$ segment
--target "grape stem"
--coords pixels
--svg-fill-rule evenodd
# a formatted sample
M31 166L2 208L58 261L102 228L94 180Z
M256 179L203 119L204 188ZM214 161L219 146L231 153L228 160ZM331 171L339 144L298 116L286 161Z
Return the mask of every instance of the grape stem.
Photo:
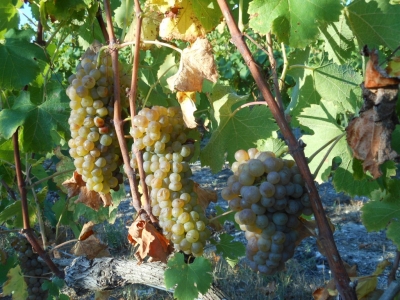
M223 216L227 215L236 211L232 210L228 210L230 211L227 211L223 213L222 214L217 216L210 219L209 218L209 222L215 221L216 220L222 217Z
M55 246L49 250L49 253L51 253L55 250L65 246L71 243L77 242L80 240L76 239L72 239L74 240L70 240Z
M309 157L308 158L308 163L309 163L324 149L338 138L340 138L347 133L343 133L337 136L336 136L330 140L322 146L317 150Z
M347 300L356 300L357 296L354 290L350 285L350 279L342 261L333 237L333 234L325 214L319 194L305 157L303 147L295 137L287 121L284 113L280 110L265 81L263 75L260 71L251 53L243 39L242 33L240 32L227 4L226 0L217 0L230 32L232 38L231 40L243 57L264 99L267 103L288 145L290 152L295 160L302 176L305 180L312 207L318 227L318 238L326 252L327 259L338 290L341 296Z
M320 163L316 169L313 175L314 180L315 179L319 172L319 171L324 163L326 159L334 147L339 141L342 137L346 135L346 132L344 132L344 133L338 136L334 139L333 143L327 151L322 159Z

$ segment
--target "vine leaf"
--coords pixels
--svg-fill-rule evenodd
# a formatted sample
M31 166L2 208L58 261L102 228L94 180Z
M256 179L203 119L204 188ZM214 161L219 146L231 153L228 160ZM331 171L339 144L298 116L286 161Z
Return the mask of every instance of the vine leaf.
M196 182L194 182L193 190L198 196L198 201L200 205L204 210L204 212L211 202L216 203L217 203L218 197L217 192L212 190L204 189Z
M142 20L141 34L140 37L141 41L145 40L152 41L156 40L159 31L159 27L162 17L162 15L156 12L146 12L143 17ZM136 30L137 18L135 17L132 22L126 35L124 39L125 42L135 41L136 37ZM140 48L142 50L147 50L149 49L154 45L150 44L141 43ZM133 10L133 4L132 7Z
M248 12L250 15L250 20L249 24L251 28L263 35L267 34L270 31L276 35L278 40L293 47L304 48L316 39L318 35L318 27L324 27L327 23L337 21L339 18L342 7L339 1L331 0L324 0L322 1L316 0L305 1L297 0L271 1L255 0L250 3Z
M128 228L128 241L134 246L139 245L139 246L135 253L136 258L141 262L144 258L148 256L154 261L168 262L167 261L168 256L172 253L173 249L169 241L162 233L158 232L156 228L150 223L146 221L140 220L139 218Z
M189 128L196 128L197 124L195 120L194 113L197 109L195 104L196 98L196 93L194 92L177 92L176 96L181 108L185 125Z
M263 151L270 151L274 152L277 157L281 157L284 153L288 152L288 147L284 141L280 139L273 138L269 138L265 140L261 140L257 141L257 148L260 152Z
M114 19L119 28L126 28L131 21L132 23L132 19L136 19L137 18L133 18L134 8L134 1L132 0L121 0L121 6L114 10Z
M378 63L378 56L376 51L369 52L370 59L367 65L365 74L365 81L362 87L363 92L364 104L360 112L360 116L353 119L349 124L347 128L347 140L353 151L354 157L363 160L363 168L364 172L369 171L375 179L381 176L380 165L389 160L394 160L399 158L398 153L392 149L391 145L392 133L399 121L395 111L398 94L398 87L399 79L387 77L380 69Z
M89 259L92 259L102 257L107 257L112 256L108 250L108 246L101 241L101 240L97 238L92 229L94 225L93 221L84 225L82 229L77 242L71 250L71 253L77 256L85 256Z
M398 46L398 40L397 38L400 34L400 25L398 21L400 16L400 6L396 5L390 5L387 0L373 0L366 3L364 0L355 0L343 10L348 24L352 30L357 39L358 43L361 47L365 45L375 48L379 46L383 46L393 50Z
M165 93L170 93L173 91L169 88L168 84L167 79L168 78L172 76L178 72L178 65L176 62L176 57L175 53L171 53L166 56L165 61L161 64L157 73L157 77L164 92Z
M211 98L213 113L215 119L213 123L217 125L212 134L208 143L201 152L200 156L202 164L209 166L213 172L218 172L222 167L226 159L232 164L234 161L234 154L237 150L255 147L257 141L270 137L274 131L278 129L270 111L265 105L250 108L246 107L239 110L234 110L233 107L243 103L247 96L239 96L233 93L223 95L219 100L213 94ZM217 96L222 93L217 92Z
M168 260L167 268L164 273L165 284L168 289L175 288L174 295L175 298L180 299L191 300L197 298L199 293L205 294L210 287L213 280L212 271L212 266L210 261L202 257L195 258L194 262L190 264L185 264L183 254L177 253Z
M378 231L383 229L387 229L386 235L400 248L400 237L398 233L400 229L400 209L398 196L400 193L400 181L396 179L391 179L387 184L387 188L384 190L377 189L372 193L371 200L366 203L362 208L362 221L368 231Z
M7 282L3 285L3 294L6 295L12 295L12 299L27 299L28 295L28 290L27 292L28 287L24 279L21 268L18 264L17 266L9 270L8 275L7 273L8 278Z
M210 242L216 246L216 252L224 257L230 266L233 267L239 262L239 258L245 256L245 254L246 248L244 244L238 241L233 241L234 237L228 234L224 233L219 236L220 240L218 242L212 239Z
M3 39L6 32L8 28L17 28L19 23L19 16L18 9L22 6L23 2L16 0L3 0L0 4L0 39Z
M12 29L5 34L5 42L0 44L0 84L3 89L12 89L19 90L33 81L43 70L48 60L47 59L44 50L30 41L34 34L33 30L25 30L23 31Z
M368 196L373 191L379 188L379 183L372 180L371 176L367 174L359 178L353 174L357 171L352 152L345 139L341 138L336 144L323 163L316 179L319 182L330 174L333 160L336 157L340 159L340 164L334 172L333 181L335 187L338 192L343 191L347 193L351 196L362 195ZM313 131L314 135L305 135L301 138L307 145L304 150L307 157L311 156L320 146L337 137L344 132L344 128L337 124L336 118L338 113L338 108L331 102L323 100L319 105L313 105L309 108L304 109L298 118L299 123L304 126ZM311 172L314 172L321 161L326 152L322 150L309 164ZM390 176L391 172L387 171L387 176Z
M182 53L181 61L179 69L175 75L168 78L167 80L170 90L187 91L196 91L201 92L204 79L207 79L215 83L219 77L217 72L211 45L207 39L199 39L194 42L190 48L185 48Z
M333 59L333 62L340 65L344 63L351 58L352 52L354 52L356 48L353 33L351 29L347 24L344 15L340 15L339 21L331 23L325 28L324 27L320 28L320 33L325 42L325 49L328 53L329 57Z

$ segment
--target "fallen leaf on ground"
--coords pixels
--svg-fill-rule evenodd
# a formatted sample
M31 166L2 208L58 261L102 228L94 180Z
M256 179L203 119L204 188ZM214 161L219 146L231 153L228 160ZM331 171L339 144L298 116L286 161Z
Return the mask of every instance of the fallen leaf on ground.
M172 253L173 249L168 239L161 233L149 222L137 219L129 228L128 231L128 241L135 246L140 245L136 251L135 255L140 262L144 260L148 255L152 261L156 261L167 262L168 256Z
M167 81L168 85L171 90L186 91L196 91L201 92L204 79L208 80L215 83L219 77L217 72L211 45L207 39L199 38L193 44L190 48L183 49L180 66L178 72L174 75L168 78Z

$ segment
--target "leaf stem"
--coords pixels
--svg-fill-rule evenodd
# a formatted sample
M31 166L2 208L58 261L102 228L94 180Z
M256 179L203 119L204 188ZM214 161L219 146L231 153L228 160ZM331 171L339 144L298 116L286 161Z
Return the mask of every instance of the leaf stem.
M153 44L170 48L182 54L183 50L177 47L167 43L162 42L155 40L154 41L144 40L140 41L140 39L139 38L139 42L135 41L126 42L122 43L117 46L119 49L130 45L134 45L142 43L147 44Z
M52 174L52 175L49 176L41 179L35 182L30 184L31 185L24 187L27 189L33 188L35 186L41 184L41 183L58 176L67 173L75 171L75 169L70 169L68 170L60 171Z
M230 214L237 211L232 210L228 210L230 211L227 211L217 216L210 219L209 218L209 222L211 222L220 218L226 215Z
M341 134L337 136L336 136L330 140L318 149L309 157L308 158L308 163L309 163L324 149L338 138L340 138L347 133L345 133L345 132Z
M285 78L288 70L288 60L286 51L284 43L282 41L281 45L281 49L284 63L283 64L283 68L279 83L279 90L282 90L285 82Z
M346 135L346 132L344 132L344 133L336 137L332 144L325 154L320 163L315 171L313 175L314 180L318 174L320 169L324 163L326 159L327 158L334 147L339 141L342 137Z

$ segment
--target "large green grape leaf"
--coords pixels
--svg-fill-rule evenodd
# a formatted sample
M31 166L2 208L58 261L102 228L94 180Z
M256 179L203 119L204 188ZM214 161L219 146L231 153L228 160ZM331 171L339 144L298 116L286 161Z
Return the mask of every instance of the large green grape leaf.
M12 299L27 299L29 295L27 290L28 288L24 278L21 268L18 264L17 266L9 270L8 275L7 273L8 278L7 282L4 284L3 289L3 294L6 295L12 295Z
M130 23L132 22L134 10L134 1L132 0L121 0L121 6L116 9L115 12L115 21L119 28L123 28L127 29Z
M355 0L345 8L344 12L347 22L353 33L356 37L360 48L367 44L371 48L376 48L381 45L393 50L399 45L398 37L400 36L400 6L394 5L390 5L387 0L373 0L369 1L361 0Z
M84 14L82 13L85 9L89 7L89 4L93 1L89 0L80 0L58 1L48 1L40 0L45 2L45 7L46 13L50 15L53 20L63 21L77 18L75 19L83 20Z
M3 39L5 34L6 33L8 29L17 28L19 23L19 18L18 9L22 6L23 2L22 1L14 0L2 0L0 3L0 39Z
M216 27L220 22L222 18L222 14L218 4L216 0L196 0L192 1L193 9L194 13L206 31L210 31Z
M301 74L297 71L298 67L287 73L293 75L299 86L296 97L298 97L296 105L292 109L291 114L296 115L304 108L314 104L318 104L321 98L325 100L333 102L338 109L338 112L348 112L355 114L362 103L361 97L354 97L361 94L359 85L362 81L362 77L357 73L348 65L338 65L332 63L317 67L312 67L304 66L304 70Z
M261 0L253 0L249 6L250 21L249 26L261 34L265 34L271 31L276 35L279 41L294 47L302 48L307 46L317 38L319 32L317 27L324 27L327 23L337 21L339 18L342 8L340 1L334 0L273 0L269 1Z
M218 242L214 240L210 240L212 241L210 242L216 246L216 253L221 254L226 260L231 267L233 267L239 262L239 258L245 256L245 248L244 244L238 241L233 241L234 237L228 234L224 233L219 236L220 240Z
M165 270L164 275L165 284L168 289L175 288L174 297L180 300L191 300L197 298L199 293L204 294L207 292L210 287L213 280L212 271L212 266L210 261L202 257L195 258L194 262L190 264L185 264L183 254L177 253L169 259L167 264L168 268Z
M278 128L272 117L270 110L264 105L252 107L252 108L247 107L239 110L234 110L233 106L243 102L248 96L241 96L231 93L223 96L222 98L212 101L213 112L217 126L214 130L208 143L201 152L200 156L202 164L209 166L213 172L218 172L222 167L226 158L231 164L234 160L234 154L237 150L255 147L258 140L271 137L273 131L277 130Z
M400 205L398 196L400 195L400 182L397 178L389 181L385 190L377 190L372 193L372 199L365 204L362 208L362 221L368 231L378 231L386 228L388 230L386 234L400 249L400 237L399 233L400 227Z
M49 84L46 94L46 100L39 104L35 104L30 100L30 92L22 91L11 109L5 109L0 112L0 135L8 139L12 133L8 128L12 128L14 132L17 127L22 126L22 130L19 137L23 147L24 151L41 152L46 152L51 151L54 145L50 136L52 131L69 131L69 127L67 122L69 115L69 102L62 87Z
M336 157L340 158L341 162L334 172L333 180L335 187L338 192L342 191L352 196L358 195L360 196L364 195L367 196L374 190L379 188L378 181L371 181L372 177L368 175L359 176L356 172L357 171L351 150L347 143L346 138L342 137L335 145L323 163L315 181L322 181L322 174L329 173L332 165L332 160ZM337 106L332 102L322 100L319 105L313 105L302 112L298 118L301 125L307 127L315 133L312 135L304 135L301 139L306 143L305 152L306 157L310 157L319 148L344 132L344 128L338 124L336 120L339 110ZM313 174L322 160L330 146L327 147L312 159L309 165L311 171Z
M356 49L355 43L354 38L353 40L354 35L349 26L347 25L346 20L342 14L339 20L340 21L331 23L325 28L320 28L321 36L325 43L325 49L328 53L329 57L332 58L334 63L338 64L342 64L349 60Z
M43 70L46 64L42 62L48 62L44 50L31 42L34 32L31 30L27 30L21 31L12 29L5 34L5 43L0 43L0 86L4 89L12 89L19 90L33 81Z

